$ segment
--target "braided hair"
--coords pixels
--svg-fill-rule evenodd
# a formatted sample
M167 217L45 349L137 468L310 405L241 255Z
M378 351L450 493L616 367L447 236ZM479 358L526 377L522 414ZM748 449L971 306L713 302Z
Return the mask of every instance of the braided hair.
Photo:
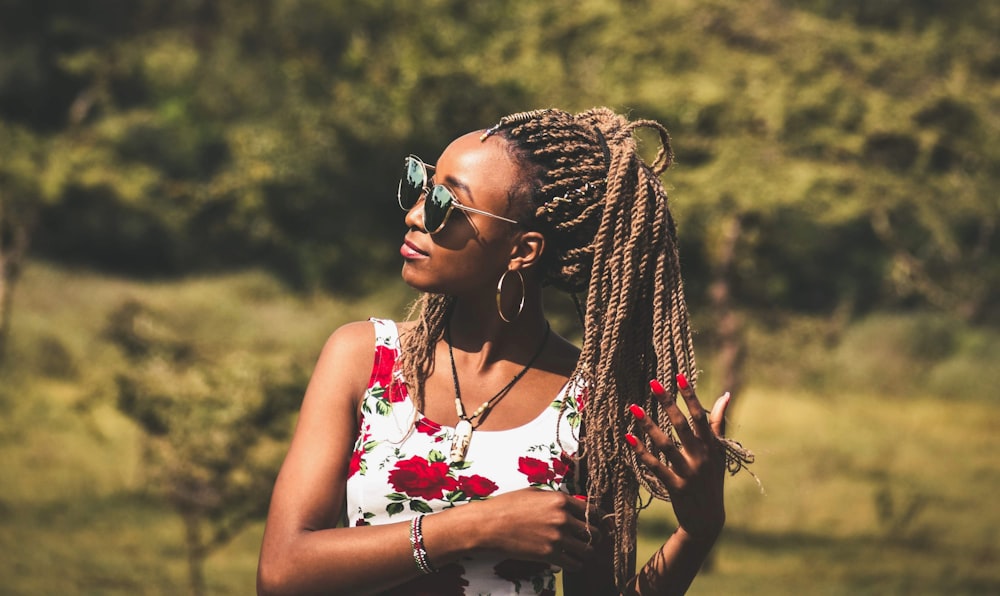
M586 386L587 400L583 413L582 452L587 473L587 491L589 498L613 502L617 543L613 560L619 587L634 573L636 529L640 486L657 498L668 499L664 486L642 466L624 439L635 423L627 412L628 404L639 404L667 430L670 423L649 390L648 381L655 378L668 382L667 392L675 392L678 372L694 382L698 374L681 278L675 224L668 208L666 193L659 177L673 161L668 131L660 124L649 120L631 121L607 108L596 108L575 115L555 109L539 110L506 116L483 134L483 139L494 134L507 140L510 153L525 174L513 190L516 208L528 212L518 219L546 235L546 248L541 263L543 283L585 298L580 313L584 332L581 353L571 380ZM405 335L400 367L420 408L423 403L423 382L433 364L434 347L443 333L454 298L426 293L414 307L420 312L415 326ZM659 136L660 148L651 166L640 159L634 134L640 128L652 129Z

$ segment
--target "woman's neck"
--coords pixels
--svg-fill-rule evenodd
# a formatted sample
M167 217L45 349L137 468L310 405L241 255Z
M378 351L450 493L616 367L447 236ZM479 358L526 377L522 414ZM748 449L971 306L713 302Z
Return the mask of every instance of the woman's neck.
M463 351L467 357L477 361L477 368L482 369L502 360L525 362L533 354L546 332L546 322L540 294L526 298L523 310L512 322L504 322L497 314L495 302L490 305L474 305L467 301L457 300L448 323L448 334L458 359Z

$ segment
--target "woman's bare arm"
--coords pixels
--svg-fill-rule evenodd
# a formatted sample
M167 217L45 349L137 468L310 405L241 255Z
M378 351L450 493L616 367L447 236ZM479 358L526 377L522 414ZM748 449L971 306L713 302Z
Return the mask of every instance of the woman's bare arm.
M408 532L403 524L374 527L364 532L352 532L347 528L335 528L345 503L347 472L358 424L357 415L359 401L367 385L374 358L374 332L371 323L354 323L340 328L328 339L318 360L303 401L294 435L273 491L258 567L258 594L309 593L333 593L335 588L358 592L358 579L375 590L416 575L415 567L406 564L409 555Z
M374 594L419 576L409 539L409 523L356 527L335 527L345 504L348 469L358 426L358 404L368 384L373 363L374 333L371 323L353 323L338 329L327 341L307 389L292 442L274 488L258 566L258 593L262 595L283 594ZM592 551L581 536L586 536L585 505L580 501L556 492L526 489L426 516L423 525L424 540L431 563L437 568L458 559L461 555L485 548L513 558L547 561L567 568L578 568Z

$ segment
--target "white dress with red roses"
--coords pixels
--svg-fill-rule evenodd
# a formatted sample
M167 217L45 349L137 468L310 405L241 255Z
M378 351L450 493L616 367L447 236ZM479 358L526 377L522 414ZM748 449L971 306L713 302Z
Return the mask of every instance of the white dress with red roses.
M432 513L526 487L574 492L571 457L577 452L582 394L567 384L539 417L522 426L504 431L475 431L464 463L449 464L447 457L455 428L440 425L417 412L402 383L392 383L399 344L396 324L390 320L372 319L376 331L375 360L369 385L362 402L362 417L347 480L347 514L350 525L374 525L408 521L419 513ZM468 556L434 574L424 576L391 592L401 594L494 594L555 594L555 576L548 564Z

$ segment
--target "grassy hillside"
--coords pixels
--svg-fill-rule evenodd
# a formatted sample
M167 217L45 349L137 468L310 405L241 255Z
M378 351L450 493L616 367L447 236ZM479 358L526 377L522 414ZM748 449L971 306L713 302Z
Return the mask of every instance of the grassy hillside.
M125 301L136 300L157 311L169 312L174 330L217 352L230 346L261 353L280 353L309 369L327 335L341 323L374 314L399 317L412 297L401 283L395 291L358 305L322 297L292 297L270 277L255 272L175 283L142 283L60 270L33 263L17 293L9 358L0 371L0 474L0 575L5 579L2 594L177 594L186 591L186 560L182 525L174 512L149 491L141 457L144 442L139 431L115 409L114 373L126 363L103 335L109 314ZM208 561L208 586L217 594L252 594L262 524L256 524Z
M925 395L891 400L855 393L827 399L793 392L765 392L758 389L747 395L739 413L736 434L757 450L758 460L754 468L763 485L764 495L750 478L738 477L729 482L728 525L716 555L715 573L704 574L696 581L694 594L996 594L1000 581L997 563L1000 529L1000 512L995 505L995 492L1000 485L994 454L1000 443L994 430L995 406L985 402L948 403Z
M893 341L912 344L913 330L927 323L897 317L862 322L847 329L837 344L807 342L792 329L756 339L750 386L733 415L732 434L757 451L756 471L765 492L746 474L728 482L729 523L709 570L696 580L691 594L983 594L1000 592L1000 510L994 505L1000 474L994 462L1000 439L992 429L996 397L982 388L993 374L979 358L997 353L999 339L982 330L955 330L947 350L934 354L891 349ZM281 353L309 368L327 334L341 322L373 315L401 317L411 296L401 283L365 301L345 302L323 296L293 297L266 275L249 273L171 283L137 282L61 270L37 263L29 267L17 297L9 359L0 370L0 568L4 594L178 594L187 590L183 528L175 513L148 490L141 458L143 443L138 431L114 407L114 372L125 364L102 334L109 313L128 298L169 313L178 330L204 344ZM262 523L255 523L208 561L209 590L216 594L251 594ZM647 554L672 529L668 506L656 504L642 517L640 549Z

